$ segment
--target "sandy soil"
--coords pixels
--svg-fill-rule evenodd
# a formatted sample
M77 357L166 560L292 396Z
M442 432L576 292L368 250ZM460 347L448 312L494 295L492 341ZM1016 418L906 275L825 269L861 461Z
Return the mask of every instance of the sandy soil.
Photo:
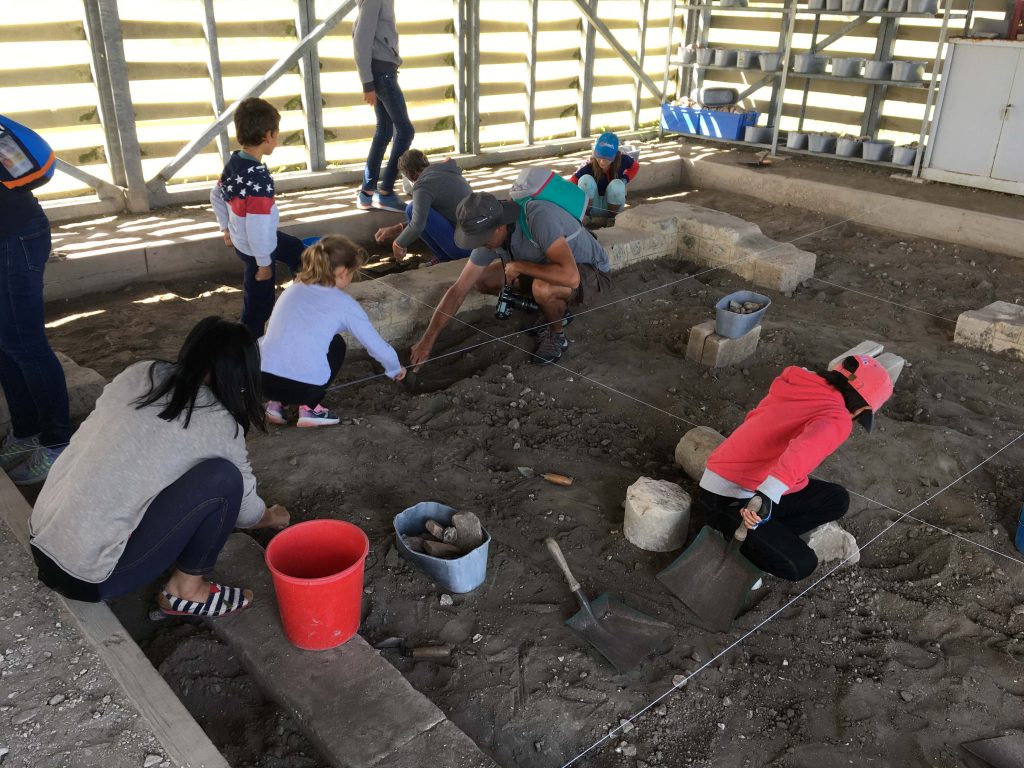
M700 192L685 199L756 221L771 238L797 241L819 255L817 277L790 297L773 296L757 354L738 369L708 371L684 359L688 330L713 315L712 304L726 292L746 287L739 278L717 272L686 280L694 265L671 260L631 268L615 277L615 299L680 282L578 318L561 368L528 365L526 336L489 344L428 367L402 387L382 379L333 392L327 403L347 418L339 428L316 431L276 428L250 442L263 497L288 505L297 520L333 516L360 523L371 539L362 632L372 641L393 634L417 643L448 642L459 646L457 667L393 659L407 677L504 766L559 766L672 687L673 676L698 670L691 681L578 762L594 766L957 766L966 764L958 743L1019 729L1024 683L1024 566L1011 541L1024 483L1024 439L975 469L1024 430L1024 364L952 345L956 315L996 300L1024 301L1021 261L839 223L816 214L733 195ZM677 603L653 578L675 555L641 552L620 535L625 488L641 475L676 481L693 494L696 488L671 461L677 440L693 423L731 431L786 364L821 367L832 357L868 337L910 361L872 436L859 431L818 472L860 494L843 524L864 544L905 511L955 536L908 517L870 543L858 566L841 569L786 606L821 575L796 586L772 580L770 594L726 634L709 634L684 623ZM305 767L318 764L288 719L267 706L223 649L205 634L164 623L146 628L148 651L236 765ZM238 293L139 304L137 300L165 292L192 298L222 283L184 280L50 307L53 318L103 308L104 312L53 329L54 346L109 378L138 358L174 355L187 328L207 313L238 316ZM493 537L487 582L443 607L440 592L392 551L391 517L416 502L430 498L479 514ZM617 676L561 623L576 607L541 542L555 535L585 588L594 596L605 590L680 627L672 646L630 675ZM481 311L445 333L436 353L465 346L514 328ZM568 489L519 476L518 464L570 474L576 483ZM339 378L351 382L376 371L363 355L355 355ZM733 641L764 622L731 652L708 663ZM247 722L220 728L227 711Z

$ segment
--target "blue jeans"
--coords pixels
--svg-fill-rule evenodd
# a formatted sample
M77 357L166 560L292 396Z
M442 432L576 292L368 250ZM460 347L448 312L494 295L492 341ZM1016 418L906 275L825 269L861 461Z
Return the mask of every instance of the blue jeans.
M39 435L43 446L62 447L70 440L69 402L63 369L45 335L43 304L43 277L51 246L51 230L44 214L28 220L20 230L0 238L0 381L10 412L14 437L23 438Z
M373 78L377 99L375 110L377 122L365 168L362 191L373 192L379 188L384 193L392 193L398 173L398 160L411 145L415 132L408 115L405 99L398 82L396 72L374 73ZM385 150L394 137L386 168L381 176L381 166Z
M221 551L237 520L243 492L243 480L237 467L226 458L209 458L195 465L154 497L137 526L130 536L114 570L106 580L97 584L83 581L68 574L46 555L33 547L32 552L39 568L39 578L43 583L69 598L91 602L109 600L134 591L155 579L172 566L188 574L205 575L212 570Z
M626 183L620 179L610 180L603 195L598 194L598 183L592 176L584 175L578 180L577 185L587 194L591 215L602 216L607 216L611 210L609 206L614 206L616 212L625 203L626 195Z
M451 261L470 257L469 256L472 251L460 248L454 242L454 226L442 215L432 208L428 212L426 225L420 234L420 238L428 247L438 261L443 262ZM411 221L413 216L413 204L409 203L406 207L406 215L407 221Z
M269 319L275 302L276 280L275 262L280 261L286 265L294 276L301 269L301 255L304 249L302 240L278 231L277 236L277 247L272 255L271 268L274 273L270 279L263 281L256 280L257 263L255 258L235 249L238 256L244 263L243 288L243 307L240 321L258 338L263 335L266 323Z

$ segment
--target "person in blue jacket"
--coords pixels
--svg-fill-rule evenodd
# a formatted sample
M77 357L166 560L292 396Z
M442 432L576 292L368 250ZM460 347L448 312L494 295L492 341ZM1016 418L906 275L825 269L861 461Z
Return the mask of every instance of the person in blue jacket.
M604 132L596 140L590 160L579 168L570 178L571 182L578 185L586 194L588 199L589 214L595 218L606 218L609 226L614 222L614 217L625 203L626 197L626 186L636 175L639 169L639 163L634 157L621 151L618 135L611 132Z
M11 429L0 444L0 466L17 485L40 484L70 439L69 401L63 369L45 335L43 303L43 275L51 248L51 231L49 221L32 191L51 180L56 158L49 145L34 131L0 114L0 381L11 417Z

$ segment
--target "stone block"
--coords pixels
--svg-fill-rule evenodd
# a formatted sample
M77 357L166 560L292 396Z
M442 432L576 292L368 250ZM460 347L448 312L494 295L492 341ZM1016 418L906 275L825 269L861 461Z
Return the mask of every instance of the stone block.
M883 344L873 341L865 340L832 359L827 366L827 370L835 370L846 357L861 355L868 355L875 357L881 354L884 348Z
M623 532L626 538L636 546L647 551L666 552L682 547L687 537L691 497L675 483L642 477L629 486L624 504L625 510Z
M70 415L73 423L83 421L92 411L96 402L107 382L103 377L94 370L77 365L72 359L60 352L55 352L64 372L68 391ZM10 413L5 399L0 391L0 435L8 433L10 427Z
M1024 306L1002 301L997 301L981 309L963 312L958 319L954 336L954 342L996 353L1005 352L1018 359L1024 359Z
M824 562L849 559L848 564L855 565L860 561L860 552L855 537L843 529L837 522L830 522L813 530L804 536L808 545L817 555L819 562Z
M646 260L662 258L674 252L674 238L670 235L652 231L622 227L617 219L615 227L598 230L594 234L608 254L612 271Z
M725 440L724 436L710 427L701 426L690 430L682 437L676 447L674 455L676 462L692 480L699 481L705 469L708 458L713 451Z
M802 282L813 277L816 263L816 254L801 250L788 243L781 243L776 247L759 251L753 259L754 267L752 280L756 285L786 293L794 291Z
M761 326L755 326L751 331L736 339L727 338L714 332L715 321L708 321L692 327L687 348L687 359L697 362L707 367L724 367L740 363L755 352L759 341Z
M877 356L877 360L887 371L894 385L895 385L905 365L905 359L893 353L886 352Z

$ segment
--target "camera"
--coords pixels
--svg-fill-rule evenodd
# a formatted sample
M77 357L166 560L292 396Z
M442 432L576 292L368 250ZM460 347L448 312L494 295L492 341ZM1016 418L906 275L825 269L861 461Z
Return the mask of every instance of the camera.
M537 304L531 297L518 294L506 285L501 289L495 311L495 317L499 319L506 319L511 316L513 307L522 311L531 313L540 310Z

